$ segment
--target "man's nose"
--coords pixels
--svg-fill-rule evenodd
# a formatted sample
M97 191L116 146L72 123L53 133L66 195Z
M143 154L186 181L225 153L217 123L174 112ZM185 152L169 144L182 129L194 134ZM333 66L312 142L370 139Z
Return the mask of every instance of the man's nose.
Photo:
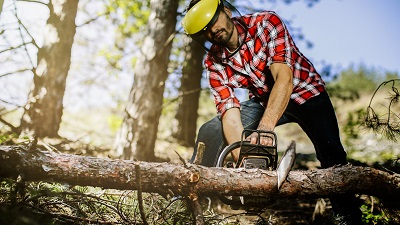
M215 22L214 24L212 24L209 28L209 32L212 34L216 34L214 33L218 32L219 28L216 24Z

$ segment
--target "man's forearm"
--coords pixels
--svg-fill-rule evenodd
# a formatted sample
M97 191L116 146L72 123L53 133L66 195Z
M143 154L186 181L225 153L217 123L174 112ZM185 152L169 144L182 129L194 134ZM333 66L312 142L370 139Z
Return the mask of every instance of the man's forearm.
M266 109L260 121L258 128L260 130L266 130L273 131L278 121L285 111L289 101L293 89L292 78L292 72L290 68L286 65L282 64L273 64L271 67L271 73L274 75L275 83L271 91Z
M241 138L241 134L244 128L243 127L240 116L240 110L237 108L233 108L226 111L226 112L222 118L222 120L224 135L229 145L235 142L240 141Z
M231 144L233 143L241 140L241 136L243 129L244 129L241 121L240 110L237 108L232 108L225 112L225 113L222 119L223 130L225 138L226 138L227 144ZM238 158L239 152L240 151L236 150L232 152L233 157L236 161Z
M278 85L276 84L271 92L269 100L265 111L260 121L258 128L260 130L266 130L273 131L278 121L283 114L287 106L290 99L291 91L289 91L287 85L283 84Z

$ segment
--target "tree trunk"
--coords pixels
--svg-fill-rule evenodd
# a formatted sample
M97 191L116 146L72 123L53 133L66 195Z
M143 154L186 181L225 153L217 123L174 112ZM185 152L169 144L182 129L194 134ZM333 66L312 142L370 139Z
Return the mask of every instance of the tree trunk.
M155 161L155 156L154 149L162 106L165 81L168 75L167 71L172 41L176 24L177 10L179 1L173 0L162 0L160 1L152 0L150 12L147 25L148 31L142 46L140 55L138 56L134 71L134 81L126 108L123 123L117 135L115 151L118 156L122 156L126 159L133 159L145 161Z
M4 1L5 0L0 0L0 15L1 15L3 7Z
M184 36L184 48L185 56L182 71L181 84L179 91L182 96L178 104L178 109L175 118L177 122L173 135L182 145L193 147L195 143L196 130L197 130L196 122L198 117L198 110L201 87L201 82L203 69L203 65L202 63L205 52L203 48L191 38Z
M37 66L33 71L34 73L33 86L28 97L28 101L25 107L25 112L21 120L20 131L34 131L38 137L56 137L60 126L63 110L63 100L68 72L70 68L71 58L71 50L76 30L75 20L77 12L78 0L53 0L48 3L50 14L45 29L44 35L45 35L43 46L38 50L37 61Z
M106 188L125 190L137 190L138 185L135 167L140 166L141 188L144 192L154 192L162 194L171 193L182 196L213 196L218 195L259 196L269 196L289 198L308 197L326 197L334 194L353 193L365 194L395 201L400 201L400 174L393 174L367 167L357 167L349 165L309 171L294 171L290 172L287 180L278 191L277 186L277 176L275 171L268 171L256 169L209 168L192 164L176 165L165 163L153 163L125 160L116 160L55 153L36 150L30 151L18 146L0 146L0 178L13 178L20 176L27 181L65 182L71 185L94 186Z

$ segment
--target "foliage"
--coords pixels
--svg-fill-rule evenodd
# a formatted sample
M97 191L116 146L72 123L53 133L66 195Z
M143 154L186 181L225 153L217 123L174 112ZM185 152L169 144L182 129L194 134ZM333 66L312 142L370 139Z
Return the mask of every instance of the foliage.
M383 82L376 90L372 96L371 100L367 108L367 113L364 120L364 125L369 128L376 132L382 133L389 139L395 141L400 137L400 114L399 109L399 104L400 94L397 87L400 81L400 79L395 79ZM390 95L386 99L388 103L385 106L384 114L379 115L372 104L375 99L374 98L376 94L381 88L384 89L384 86L389 84L390 88L386 92Z
M104 49L99 53L108 61L109 65L117 69L122 70L121 62L123 61L126 56L132 57L132 54L135 54L138 48L133 45L139 46L144 37L146 25L150 12L150 0L135 1L121 0L111 0L106 6L107 16L116 27L115 32L114 49ZM135 60L134 57L129 60L134 64Z
M333 100L336 107L336 112L338 116L339 124L343 124L342 128L344 144L346 147L350 158L360 160L365 163L382 162L395 159L398 155L399 151L394 142L400 135L399 128L399 114L400 110L398 102L398 74L389 72L381 73L373 69L360 66L357 70L351 67L344 71L334 80L327 84L327 89Z
M72 186L56 183L34 182L23 182L19 177L17 181L10 179L4 179L0 181L0 224L38 224L42 225L53 224L144 224L140 215L139 203L137 199L137 191L123 191L97 188L93 187ZM179 197L163 197L157 194L151 193L143 193L143 206L148 224L174 224L178 225L189 224L192 222L192 216L186 204L186 199ZM207 200L208 209L204 214L206 224L240 224L238 217L243 215L242 213L229 215L217 214L210 208L210 200Z
M115 114L110 114L112 115L109 115L107 119L110 130L114 133L116 133L121 126L123 119L119 116Z
M89 187L71 186L53 183L26 183L21 187L22 182L16 182L12 180L2 180L0 190L0 215L0 224L39 224L58 224L142 224L136 195L136 191L103 190L99 188ZM144 194L144 207L147 220L153 224L168 224L173 222L176 224L183 224L191 219L185 204L177 200L172 202L167 200L156 194ZM41 221L44 217L48 218L42 223ZM9 216L3 216L9 213Z
M362 211L362 218L365 224L377 225L381 225L390 224L390 220L386 215L383 209L381 208L382 206L377 198L373 197L369 197L361 207Z
M150 10L150 1L148 0L139 1L117 0L111 0L107 8L110 13L110 18L114 23L118 25L117 31L122 38L128 38L135 34L139 33L144 31L144 26L147 22Z
M14 133L3 133L1 134L0 135L0 145L9 144L9 143L13 143L13 141L12 140L18 137L18 135Z
M372 93L377 86L377 84L381 82L383 78L378 75L378 72L373 70L374 69L369 69L364 66L360 66L357 70L350 66L347 70L342 71L338 77L327 85L327 88L330 94L334 97L345 100L354 100L360 98L361 93Z
M355 139L359 137L360 131L359 129L362 124L362 119L365 114L365 110L361 109L358 110L349 112L348 113L348 118L346 123L343 128L343 131L346 137L346 141L350 139Z

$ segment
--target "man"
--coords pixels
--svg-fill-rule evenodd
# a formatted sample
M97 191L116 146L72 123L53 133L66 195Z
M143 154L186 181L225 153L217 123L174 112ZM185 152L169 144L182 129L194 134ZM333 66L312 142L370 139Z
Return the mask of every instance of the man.
M326 168L336 165L347 164L346 154L340 140L336 116L329 97L325 89L325 83L312 64L298 49L280 17L275 12L267 11L231 18L234 9L228 2L217 0L192 0L182 23L186 33L200 43L206 43L205 47L208 53L204 61L211 92L214 96L218 116L205 124L200 129L196 143L204 141L206 148L202 164L206 166L215 166L217 155L225 145L240 141L243 128L272 131L276 126L291 122L297 122L313 143L322 168ZM361 224L361 212L357 206L355 197L351 195L342 195L331 198L332 206L339 219L345 224ZM239 102L234 92L235 88L245 88L249 90L251 100ZM245 139L256 145L257 133L252 133ZM271 139L260 137L260 144L271 145ZM238 149L232 153L234 160L238 158Z

